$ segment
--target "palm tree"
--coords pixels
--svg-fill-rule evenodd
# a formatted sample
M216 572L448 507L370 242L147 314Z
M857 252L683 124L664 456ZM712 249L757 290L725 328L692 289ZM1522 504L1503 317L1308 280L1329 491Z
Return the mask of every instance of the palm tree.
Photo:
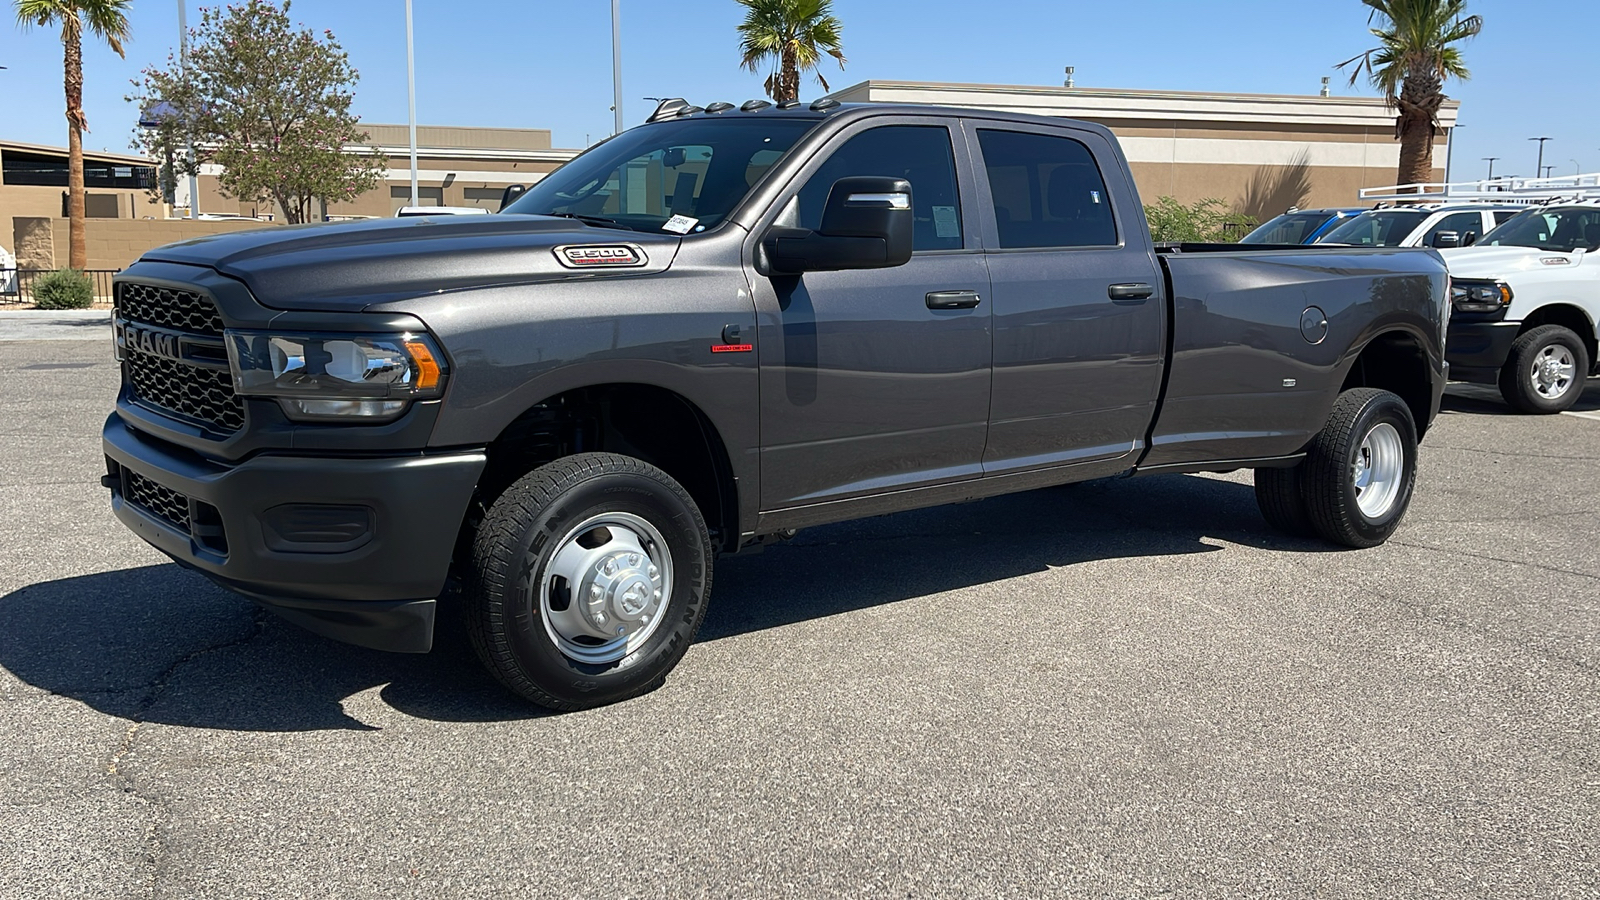
M841 45L842 24L832 12L832 0L735 0L747 10L744 22L738 26L743 67L753 72L758 71L763 62L771 61L777 66L765 81L765 90L775 101L798 100L801 71L813 71L825 92L830 88L817 67L824 53L837 59L842 69L846 61Z
M16 0L17 20L22 27L48 27L59 24L64 51L64 82L66 101L66 116L69 127L69 192L68 205L69 227L69 267L81 270L87 267L85 227L85 200L82 135L88 128L82 105L83 83L82 54L82 36L85 26L96 36L104 40L120 56L125 56L122 43L130 36L126 12L131 0Z
M1396 133L1401 142L1398 184L1416 184L1431 181L1433 142L1438 130L1437 113L1446 97L1441 88L1447 76L1465 80L1470 76L1459 49L1453 45L1476 36L1481 32L1482 17L1464 15L1467 0L1361 0L1370 9L1369 24L1371 33L1379 40L1379 46L1339 64L1339 68L1353 65L1349 82L1354 85L1363 72L1384 95L1389 105L1398 110Z

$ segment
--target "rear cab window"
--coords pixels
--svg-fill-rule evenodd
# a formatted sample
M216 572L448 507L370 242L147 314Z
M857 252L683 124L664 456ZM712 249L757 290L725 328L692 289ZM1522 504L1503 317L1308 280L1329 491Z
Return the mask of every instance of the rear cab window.
M1000 249L1117 246L1117 228L1105 182L1088 146L1070 137L979 127L977 133L992 198Z

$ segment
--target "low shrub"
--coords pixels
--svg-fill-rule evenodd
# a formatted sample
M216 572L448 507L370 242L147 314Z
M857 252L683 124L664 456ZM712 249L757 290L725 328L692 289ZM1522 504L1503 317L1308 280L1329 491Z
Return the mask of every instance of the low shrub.
M54 310L82 309L90 307L94 300L94 287L92 282L83 272L72 269L62 269L50 273L34 281L31 287L32 298L39 309Z

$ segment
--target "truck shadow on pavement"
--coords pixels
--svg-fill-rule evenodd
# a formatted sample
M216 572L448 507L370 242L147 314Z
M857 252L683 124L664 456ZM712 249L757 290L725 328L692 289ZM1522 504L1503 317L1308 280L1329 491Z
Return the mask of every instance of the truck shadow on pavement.
M465 639L458 615L445 608L433 652L423 655L391 654L351 647L305 633L190 572L170 563L36 583L0 598L0 666L31 686L81 702L107 715L153 723L245 731L294 731L381 728L393 713L438 721L482 722L526 719L548 714L511 696L480 668ZM1222 549L1206 537L1257 547L1312 552L1334 550L1329 545L1280 536L1261 521L1249 484L1192 476L1165 476L1080 484L818 528L758 555L723 558L717 565L714 596L698 641L711 641L1092 560L1203 553ZM384 704L356 703L370 722L346 712L350 697L377 689Z
M1441 401L1441 414L1462 413L1513 416L1525 416L1506 404L1497 388L1485 385L1461 383L1450 383ZM1600 412L1600 377L1588 379L1584 393L1574 404L1569 411L1576 413Z

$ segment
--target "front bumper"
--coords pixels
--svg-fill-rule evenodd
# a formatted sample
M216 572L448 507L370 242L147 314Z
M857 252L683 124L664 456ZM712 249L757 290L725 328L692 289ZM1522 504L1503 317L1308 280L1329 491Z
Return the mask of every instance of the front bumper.
M223 464L129 428L116 413L106 421L102 436L115 516L158 550L312 631L347 642L389 650L425 653L431 646L435 599L444 588L459 530L486 458L483 450L384 457L287 456L264 453L237 464Z
M1446 355L1452 380L1491 384L1495 383L1521 327L1521 322L1492 321L1467 319L1459 315L1452 318L1447 332Z

